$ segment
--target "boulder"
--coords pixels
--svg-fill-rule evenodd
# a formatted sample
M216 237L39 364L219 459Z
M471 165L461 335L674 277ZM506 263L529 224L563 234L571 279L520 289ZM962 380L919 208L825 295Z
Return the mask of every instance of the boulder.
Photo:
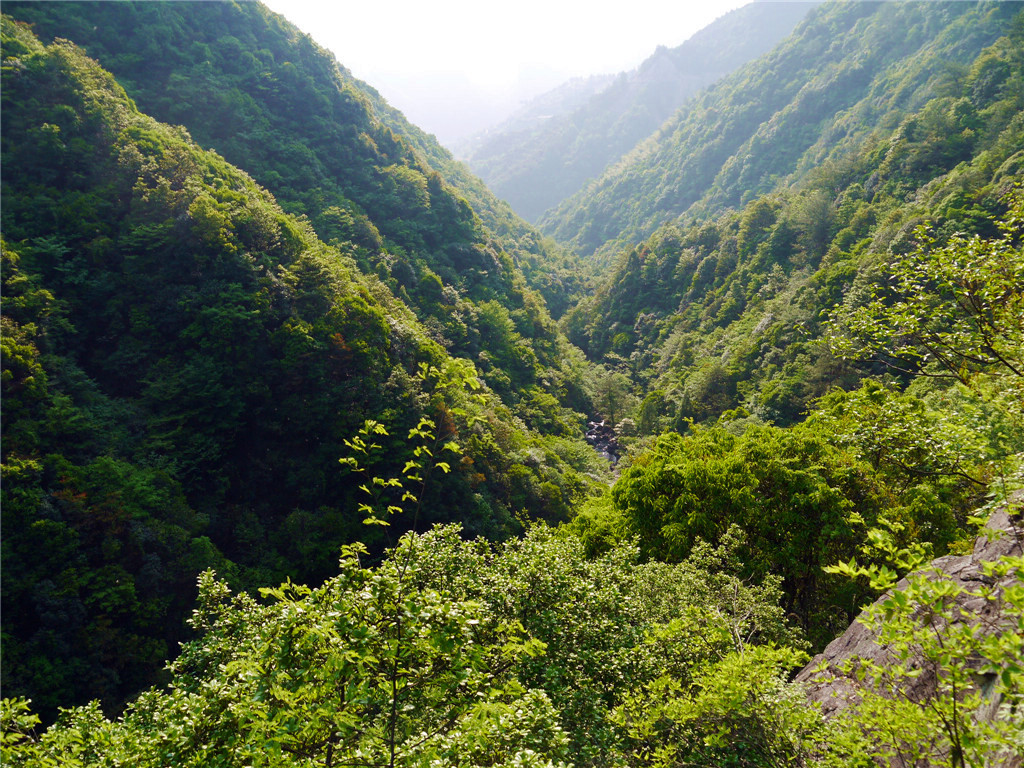
M993 514L969 555L940 557L919 573L931 580L950 580L965 590L951 599L953 620L985 624L989 631L996 632L1005 624L998 601L988 600L978 595L979 587L986 585L998 590L1017 581L1011 574L998 582L984 573L982 563L995 561L1006 555L1017 556L1024 554L1024 493L1018 493L1004 506ZM818 704L826 718L834 717L858 701L861 684L847 670L848 663L860 658L884 666L892 662L886 648L880 645L873 629L864 622L866 611L845 632L834 640L797 675L796 681L802 684L808 698ZM908 700L923 704L936 694L936 671L920 663L920 675L899 693ZM1000 701L990 701L974 714L981 719L992 719ZM995 763L1003 768L1022 768L1024 757L1017 756ZM975 682L984 692L990 676L978 674ZM909 581L904 577L893 590L906 590ZM981 658L967 660L969 668L981 667ZM892 596L888 593L879 598L878 604Z

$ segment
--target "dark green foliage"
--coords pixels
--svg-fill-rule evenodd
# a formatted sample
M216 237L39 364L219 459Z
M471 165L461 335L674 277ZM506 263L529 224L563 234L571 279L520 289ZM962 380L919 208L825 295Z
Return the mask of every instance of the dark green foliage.
M798 615L816 643L823 645L855 615L861 595L822 574L821 567L853 556L863 536L863 524L871 525L890 500L887 490L848 455L807 430L750 427L740 438L719 429L697 432L686 438L671 434L661 437L653 449L637 459L616 485L612 494L630 529L640 535L641 551L650 557L675 561L687 555L698 538L716 543L733 523L744 529L749 537L742 559L749 574L774 573L782 577L787 609Z
M257 3L171 3L39 3L13 4L8 12L33 23L38 35L71 39L119 79L142 111L166 123L185 126L200 145L213 148L272 192L287 212L306 214L322 239L352 253L365 271L375 271L417 314L452 353L474 359L488 348L477 334L474 313L477 303L492 300L529 316L531 334L521 342L533 348L538 360L529 373L530 384L542 386L549 368L559 369L562 344L544 306L526 286L516 264L522 265L563 308L575 283L554 265L559 255L491 195L430 138L422 134L301 32ZM422 279L437 275L449 289L443 302L421 292ZM482 367L485 380L499 382L502 372ZM562 404L581 409L585 403L569 401Z
M482 386L473 363L452 358L375 276L361 276L354 257L374 239L373 227L342 206L330 210L332 226L346 227L362 245L324 245L304 220L287 215L250 177L194 144L184 129L165 126L139 113L114 79L67 41L44 47L22 26L4 19L3 156L4 303L4 407L5 687L34 695L49 718L57 705L99 695L111 708L152 679L162 660L173 654L198 570L216 564L235 583L247 588L289 575L314 582L330 573L339 544L365 536L353 503L358 483L337 466L346 440L370 416L402 432L428 413L445 434L467 433L465 457L423 504L426 523L459 518L472 533L502 538L520 527L515 515L561 520L601 471L596 457L585 455L575 415L536 382L539 353L552 358L562 346L535 295L524 290L511 311L494 298L479 304L496 317L493 343L508 371L481 359L510 401L526 396L533 422L563 436L546 441L528 430L496 395ZM430 193L431 181L396 167L386 173L397 195ZM569 372L551 371L547 380L558 396L584 398ZM425 270L418 289L438 305L448 288ZM409 449L398 443L382 459L382 472L407 460Z
M200 569L216 564L230 574L233 569L205 534L207 520L188 506L180 480L158 463L116 458L131 439L126 433L139 416L137 410L104 394L71 360L41 353L55 336L73 330L63 315L69 308L38 287L38 278L21 271L18 255L4 246L3 390L4 402L3 441L4 685L11 691L31 692L39 709L48 716L69 701L101 696L114 706L148 683L183 635L183 626L167 617L182 616L192 603L192 582Z

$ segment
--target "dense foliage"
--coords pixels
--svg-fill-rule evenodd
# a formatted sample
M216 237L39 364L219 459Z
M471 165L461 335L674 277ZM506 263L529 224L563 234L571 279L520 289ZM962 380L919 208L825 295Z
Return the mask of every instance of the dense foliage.
M854 658L845 669L860 691L841 713L810 705L791 673L844 628L871 595L936 555L969 551L986 498L1019 521L1024 443L1024 17L1018 3L825 3L777 50L706 92L618 170L638 183L591 196L623 221L594 214L584 229L610 255L619 237L650 236L621 252L602 287L564 315L561 335L543 301L566 307L583 274L418 130L289 24L255 3L10 3L4 5L36 27L3 17L2 157L3 651L0 759L5 765L488 766L535 768L826 765L861 767L905 754L960 768L1018 750L1022 741L1024 600L1019 557L985 565L977 586L914 576L860 617L892 650L885 664ZM612 489L607 465L580 437L590 407L624 454ZM923 668L936 685L923 701L910 693Z
M630 691L637 694L666 675L690 681L700 666L732 657L758 658L773 671L791 665L800 655L771 653L772 643L792 639L772 584L750 589L729 572L735 562L730 544L719 551L704 547L680 565L635 567L635 552L622 548L593 561L585 558L577 542L536 528L523 539L494 549L481 541L461 541L454 529L441 529L422 537L407 537L378 569L364 567L358 547L343 552L340 573L315 590L288 584L265 591L269 604L233 594L210 574L203 575L193 623L202 633L173 664L169 690L148 692L131 704L121 721L108 722L94 706L71 712L34 747L20 752L40 764L87 765L131 757L135 765L281 765L362 763L372 765L603 765L642 743L611 716ZM14 749L4 763L22 764Z
M249 589L286 576L317 581L330 573L339 544L365 536L353 509L359 483L337 466L346 440L367 416L402 431L428 413L447 434L465 433L465 456L427 501L425 523L459 518L471 532L500 538L520 528L517 515L562 520L603 469L579 436L576 417L545 391L519 388L541 369L506 307L493 299L478 304L507 391L516 390L517 415L486 387L472 362L452 358L378 277L359 273L350 244L324 245L305 220L286 214L250 177L194 143L184 129L167 127L139 113L115 80L66 41L45 48L24 28L5 20L3 101L4 481L4 687L31 692L44 710L99 694L114 704L149 680L180 638L197 571L214 564ZM408 451L396 443L379 460L400 466ZM520 419L562 436L538 437ZM552 330L547 344L564 347Z
M648 557L671 560L685 555L698 537L715 542L732 523L743 527L750 539L743 556L747 575L781 575L787 608L796 614L815 643L825 643L854 616L865 593L824 575L829 563L865 558L885 567L898 546L939 554L969 545L970 515L994 482L1004 491L1019 480L1024 432L1019 305L1024 265L1021 192L1015 191L993 238L954 236L946 246L927 239L909 253L891 258L891 286L880 286L875 299L848 301L825 326L835 353L872 367L880 360L902 373L915 373L918 379L907 388L870 379L847 391L835 389L812 403L803 422L786 427L774 426L741 408L725 412L702 427L688 421L685 436L669 431L652 442L639 441L637 453L612 490L612 504L590 509L573 522L574 529L596 550L631 533L639 535L641 549ZM661 425L658 410L667 404L655 391L636 407L638 430L655 432Z
M911 178L895 180L903 196L941 169L970 158L975 147L975 129L989 121L973 117L979 101L987 103L998 94L1011 97L1005 65L988 60L971 69L980 51L1004 34L1020 7L1015 3L908 2L902 3L835 2L818 5L788 39L766 56L729 75L682 108L651 137L595 181L540 220L541 230L589 255L597 250L605 262L620 248L650 235L658 226L687 212L704 215L743 204L788 178L802 179L830 160L842 163L854 150L868 146L883 154L889 149L885 142L905 117L939 94L948 100L935 103L925 118L906 126L889 168ZM1001 124L1012 118L1013 112L996 117ZM846 185L826 184L831 193Z
M968 759L1011 754L1021 729L1008 719L980 728L957 707L957 689L943 692L926 707L901 701L899 722L885 726L892 705L868 683L862 704L833 724L807 703L785 673L807 658L778 605L777 580L753 586L737 577L739 538L733 530L718 549L700 545L679 565L639 564L628 546L589 560L576 540L539 529L501 547L460 539L456 529L407 536L378 568L366 568L359 547L343 549L339 574L314 590L291 583L263 590L264 602L231 591L210 572L203 574L193 624L201 633L171 666L170 686L141 694L117 721L106 719L95 704L64 712L59 722L40 735L24 700L3 700L3 760L13 766L179 765L184 766L414 765L555 768L559 766L800 765L864 766L869 759L917 749L939 760L952 754L939 734L951 735ZM1010 627L1000 636L919 623L914 605L942 606L951 592L948 583L921 581L907 600L883 603L898 648L926 645L932 670L951 670L953 685L967 685L969 654L982 662L1007 706L1019 705L1024 691L1018 648L1024 633L1024 591L981 586L978 594L1004 602ZM910 655L906 667L875 669L870 675L914 677ZM1019 557L990 569L1004 574L1024 566Z
M753 3L726 14L673 50L661 47L635 70L621 74L581 104L559 116L546 109L542 118L524 126L517 124L512 130L491 129L467 157L467 163L495 192L510 203L519 214L532 221L579 190L651 134L687 100L709 84L770 50L788 34L813 5L799 1L767 4Z
M168 124L185 126L202 146L214 149L273 193L287 212L305 214L322 241L346 243L363 270L377 272L453 352L474 358L489 351L487 318L476 318L477 305L494 299L512 313L517 325L515 341L531 350L543 366L558 368L559 350L548 313L524 283L513 262L522 264L549 296L565 301L573 282L557 264L559 253L501 203L432 139L416 128L298 29L257 3L34 3L5 5L5 11L33 24L35 32L45 40L60 37L72 40L116 76L142 111ZM549 378L542 371L531 371L506 392L506 400ZM449 290L441 296L434 288L437 278ZM491 364L479 361L486 378ZM508 360L494 363L504 371Z
M902 89L931 95L908 114L878 124L864 140L823 165L797 186L784 186L739 208L688 227L669 223L644 242L623 252L603 286L564 318L568 336L593 359L630 375L644 398L633 416L642 434L656 434L667 426L683 431L687 419L704 422L741 407L749 417L777 423L793 423L831 386L854 387L860 374L889 372L904 376L913 367L909 358L901 371L879 362L855 369L838 357L836 343L822 344L826 324L838 305L844 305L841 324L854 329L858 306L889 301L895 291L918 294L930 279L949 281L958 256L975 234L984 240L997 234L1000 220L1017 232L991 253L1005 273L973 312L976 321L996 306L1004 318L1017 312L1019 277L1011 265L1019 235L1018 214L1008 213L1010 192L1021 179L1021 152L1024 145L1024 62L1019 15L1011 24L999 9L1004 36L974 51L974 58L955 71L957 83L949 83L951 69L934 61L902 66L892 74ZM919 256L902 268L902 285L885 286L896 274L892 261L920 246ZM996 10L978 10L954 20L938 37L948 41L949 31L979 14L990 21ZM958 344L983 344L987 328L977 327ZM921 223L932 227L927 239L916 233ZM906 308L921 315L935 309L921 305Z

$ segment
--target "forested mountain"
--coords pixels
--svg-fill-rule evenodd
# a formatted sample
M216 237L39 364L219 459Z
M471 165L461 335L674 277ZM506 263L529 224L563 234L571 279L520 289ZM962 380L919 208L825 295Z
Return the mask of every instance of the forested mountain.
M463 158L471 156L488 138L498 134L535 130L545 121L571 113L609 86L617 77L613 74L600 74L583 77L575 77L546 92L527 100L517 110L501 123L464 140L453 147L454 154L458 157Z
M767 51L786 36L814 4L807 2L754 3L728 13L674 49L660 48L634 71L620 74L612 82L573 111L522 127L514 126L491 133L465 158L472 169L520 214L532 222L578 190L648 136L678 109L686 100L711 83Z
M575 523L599 541L618 525L640 535L641 548L654 558L686 553L698 538L718 540L727 521L736 522L752 537L748 563L771 562L774 573L784 573L789 604L813 637L845 599L821 582L809 589L826 603L802 602L800 582L820 578L824 563L781 563L779 552L826 553L853 532L847 519L790 472L814 465L814 475L867 520L900 520L939 552L952 545L992 479L1014 476L1024 445L1021 328L1024 274L1020 212L1024 162L1024 20L1021 4L938 5L929 3L876 7L870 11L911 15L862 26L869 46L882 31L894 38L935 25L927 51L894 64L868 98L833 122L791 122L779 142L805 124L808 144L833 147L821 164L758 194L743 192L748 202L720 213L710 192L699 215L661 226L648 239L621 252L602 286L565 316L565 330L591 359L619 372L636 397L620 427L623 442L635 441L635 459L616 484L609 509L578 517ZM831 450L841 444L874 466L868 486L856 487L845 460ZM766 83L777 52L748 69L747 76ZM862 4L822 6L821 15L865 12ZM737 156L750 168L773 157L752 150ZM795 546L789 536L816 536L826 530L824 539ZM805 38L811 20L780 51ZM721 134L694 151L712 151ZM759 501L744 498L755 487Z
M678 768L682 766L1019 766L1024 735L1024 557L1024 3L824 3L772 52L704 92L590 193L573 215L604 214L571 235L589 248L585 265L539 237L438 146L287 22L254 3L5 3L2 47L3 647L0 760L6 766L378 766L382 768ZM858 617L875 650L826 653L850 698L824 706L793 675ZM596 412L621 458L614 472L582 438L584 414ZM1006 537L995 549L974 541L993 510ZM604 264L601 284L570 307L584 273ZM567 310L557 326L524 275ZM971 572L918 572L935 557Z
M31 23L41 39L70 38L116 76L143 111L170 125L185 125L200 144L214 149L267 187L289 212L305 214L324 241L340 237L376 251L378 235L388 243L388 258L365 265L388 273L422 317L430 314L431 298L418 295L421 281L431 282L430 272L468 296L474 289L464 269L470 261L482 259L473 275L487 271L490 284L485 290L511 309L528 304L503 253L521 265L549 295L565 298L566 288L550 278L563 256L492 194L432 138L410 124L371 88L357 80L329 54L288 22L257 3L171 3L11 3L6 12ZM542 308L527 309L543 325ZM474 213L484 221L483 230L474 222Z
M1016 3L908 2L830 3L817 7L781 46L717 83L681 109L654 134L593 183L544 217L539 227L560 241L571 243L584 255L600 252L603 258L652 234L659 225L689 214L700 216L735 207L775 188L781 179L798 181L833 157L847 157L879 130L894 130L907 115L936 95L958 96L965 72L980 50L1000 36L1018 9Z
M1020 4L918 4L877 5L863 27L870 56L876 35L899 28L922 32L934 24L924 51L885 69L885 87L873 85L853 109L815 134L816 118L803 133L794 125L773 135L776 143L805 135L800 144L813 145L804 159L832 146L831 155L789 187L783 184L738 208L689 226L668 223L642 244L624 251L602 287L565 318L569 337L593 359L622 368L643 384L642 431L657 433L668 422L681 430L687 419L706 420L738 406L764 420L785 424L798 419L811 401L838 383L852 384L858 375L820 343L823 325L840 301L856 301L886 270L886 255L911 251L917 225L930 223L940 241L957 232L992 234L991 220L1005 209L1004 195L1020 180L1024 134ZM741 156L747 170L783 156L766 145ZM745 74L752 82L765 80L776 65L776 52ZM823 8L820 17L866 12L865 3ZM717 195L726 191L716 184L702 202L713 211ZM807 40L811 22L780 50ZM910 18L882 23L874 14L911 14ZM775 117L776 122L809 98L805 94ZM719 135L696 151L697 155L722 144ZM736 169L736 162L727 161L718 178ZM848 77L841 68L828 77ZM858 56L847 41L851 60Z
M513 211L507 202L496 197L481 180L472 174L463 163L457 161L434 138L408 122L402 114L385 102L373 88L356 81L362 92L367 95L378 117L417 150L428 165L435 170L464 197L487 228L513 257L514 264L522 273L528 285L542 296L551 315L559 319L583 291L587 276L580 273L578 262L566 248L545 237Z
M376 121L363 96L339 86L320 107L338 112L319 127L335 136L329 154L344 165L329 172L286 135L314 81L268 92L289 100L275 111L252 110L267 119L253 163L311 217L286 213L252 178L194 142L185 128L170 128L140 113L116 80L67 41L47 47L5 17L3 105L4 361L4 681L7 690L31 690L43 708L97 693L112 701L146 683L174 646L198 571L213 564L248 588L283 577L319 580L332 570L339 544L372 534L357 511L363 480L337 464L365 419L375 419L399 437L428 417L440 442L466 429L463 456L423 502L420 525L457 516L472 530L499 538L520 527L517 516L565 518L568 506L603 470L582 439L580 410L587 409L582 359L571 351L506 254L468 206L389 129ZM212 4L143 7L169 25L155 33L163 43L193 10L212 28L215 16L276 22L261 6ZM402 465L412 450L384 440L381 468ZM281 26L279 43L301 55L304 40ZM194 121L213 131L220 105ZM132 7L106 3L93 9L131 15ZM287 179L256 161L287 169ZM180 109L183 85L170 98ZM330 242L318 239L311 218Z

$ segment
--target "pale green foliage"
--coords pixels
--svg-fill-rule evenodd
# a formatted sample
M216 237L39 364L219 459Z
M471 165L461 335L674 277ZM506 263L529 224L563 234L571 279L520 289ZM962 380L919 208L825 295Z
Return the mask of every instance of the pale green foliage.
M434 469L449 474L452 464L441 459L441 454L459 456L463 451L459 443L439 431L433 419L422 415L415 427L408 430L407 441L412 447L413 458L406 461L399 477L382 477L371 474L370 467L380 459L384 449L376 440L390 435L385 426L375 420L366 420L356 436L343 440L351 455L340 458L338 462L365 478L359 489L370 498L357 506L365 525L390 526L389 517L404 512L406 504L412 504L415 513L410 527L415 530L422 503L422 493ZM481 385L471 364L461 360L450 360L443 370L421 362L417 375L418 381L430 387L432 397L448 399L465 398L478 402L486 398L478 393ZM457 407L451 410L452 415L466 418L470 427L479 420Z
M687 686L671 676L661 676L617 710L614 718L628 730L633 765L661 767L699 765L736 766L763 765L803 765L819 750L826 731L817 710L808 706L799 688L787 683L787 672L805 662L807 655L790 648L780 648L768 645L732 651L719 658L711 659L694 670L694 682Z
M932 549L926 544L915 541L900 547L897 539L907 527L898 522L886 519L880 519L880 527L868 530L865 543L861 545L860 552L865 560L865 564L858 564L855 558L823 568L827 573L840 574L852 579L865 577L874 591L881 592L891 588L895 585L899 577L922 567L928 560Z
M435 422L427 417L422 417L416 426L409 430L408 439L416 442L413 452L413 459L408 460L402 469L400 478L371 476L367 467L360 465L360 459L371 462L383 447L374 441L375 436L389 436L386 427L373 420L367 420L357 435L350 440L346 439L345 444L354 455L340 459L340 463L350 467L352 471L366 476L367 480L359 487L371 500L359 504L358 509L364 516L363 524L386 526L390 524L387 517L404 511L403 505L407 502L412 503L419 512L419 496L409 488L421 489L425 484L430 473L435 468L445 473L451 472L450 463L435 458L434 454L440 442L440 449L457 455L461 453L459 445L453 440L442 441L434 436Z
M783 597L780 577L770 574L758 583L739 575L743 570L741 554L746 543L746 535L737 525L731 525L716 547L699 539L687 558L675 565L654 561L646 563L636 569L637 596L645 616L653 623L670 624L681 614L696 619L692 626L708 628L706 637L700 640L710 648L715 631L723 632L723 650L741 651L749 645L768 642L800 648L806 647L798 630L789 625L785 612L779 604Z
M854 393L832 393L821 400L810 421L838 443L853 448L859 456L904 486L901 507L888 512L889 532L876 532L878 538L903 530L906 535L893 547L893 555L919 537L946 547L954 542L955 525L962 530L968 521L948 515L998 478L1004 497L1020 467L1024 405L1024 219L1024 195L1018 189L1007 198L1008 212L996 223L1001 235L995 238L967 237L957 234L941 245L925 228L918 228L916 248L891 260L889 286L877 287L871 299L861 306L839 308L830 321L828 342L838 357L883 363L898 371L917 374L927 379L951 379L954 385L944 390L920 386L923 398L868 382ZM851 563L839 566L846 574L868 576L880 587L897 576L884 561L859 570ZM918 551L917 562L906 561L895 569L902 574L922 561L925 550Z
M368 569L359 564L360 546L343 551L339 575L316 590L288 583L263 592L272 602L264 606L245 596L234 596L208 572L202 577L195 623L204 633L170 666L174 677L168 690L144 693L115 724L104 719L95 704L71 712L40 741L41 754L65 765L106 765L131 755L132 765L236 766L345 765L462 765L462 745L471 744L494 765L504 765L521 753L558 757L566 742L542 694L530 693L501 672L517 659L540 651L540 645L523 637L516 625L489 617L483 604L417 586L416 537L409 536L394 555L400 569ZM528 731L508 733L494 724L521 722Z
M116 726L105 718L97 702L71 710L65 710L56 725L37 738L30 735L30 730L39 720L29 713L27 701L4 699L3 704L3 729L1 758L4 766L23 766L27 768L86 768L90 766L121 765L131 754L132 743L126 739Z
M466 728L450 734L440 741L439 750L446 757L430 761L430 768L475 768L479 766L507 766L511 768L555 768L566 765L562 759L568 755L569 742L559 723L558 714L545 692L532 689L510 704L498 702L480 702L468 717L479 727L472 729Z
M23 699L3 698L0 702L0 761L5 765L21 765L37 752L33 731L40 723L40 718L30 711L30 702Z
M807 706L800 690L787 682L787 673L805 661L804 642L778 605L782 595L779 577L769 576L759 585L737 576L742 567L738 555L744 545L744 533L732 525L717 547L698 541L689 558L678 564L650 563L638 569L637 580L643 609L655 622L638 652L655 661L650 678L633 686L611 718L624 730L630 764L648 766L789 764L806 758L824 727L817 711Z
M619 735L606 718L626 685L649 675L648 658L637 652L648 620L635 597L631 570L636 562L635 546L618 546L596 560L587 560L578 539L557 536L544 528L535 528L521 541L508 542L501 548L492 567L482 578L497 613L519 620L530 635L547 644L545 656L525 660L518 675L525 686L545 688L556 707L572 743L572 756L577 766L605 764L618 751Z
M606 552L629 537L626 521L621 512L616 509L609 490L601 495L589 498L579 506L573 519L563 527L565 531L582 541L588 556L594 556Z
M521 673L524 684L547 689L572 739L576 765L614 765L634 757L624 724L610 714L628 699L659 697L643 692L666 674L691 686L703 667L735 651L774 642L802 645L798 632L791 627L778 604L781 596L778 579L771 576L758 585L739 578L738 552L743 543L742 533L733 526L716 548L699 542L690 557L677 564L649 563L637 566L635 544L618 545L596 560L584 560L579 541L572 537L556 537L541 529L534 530L524 541L507 544L492 574L500 579L505 605L533 636L547 643L546 655L527 659Z
M233 592L210 572L203 575L193 625L200 634L171 665L171 685L142 694L118 721L106 720L96 704L70 711L37 740L20 738L33 724L22 709L19 724L5 725L5 743L42 765L225 766L331 765L544 768L621 765L640 760L639 743L613 711L658 696L659 680L668 676L695 708L686 719L686 731L723 735L725 726L770 722L777 705L785 711L793 695L777 685L802 652L782 649L775 643L801 644L779 607L777 578L756 586L737 577L736 551L743 539L734 529L716 549L699 543L692 557L676 565L638 565L635 544L620 545L591 560L576 537L539 527L503 545L461 540L455 527L407 535L377 568L364 567L360 545L343 550L338 575L316 590L290 583L262 591L267 603ZM742 659L764 659L746 678L754 694L720 689Z
M590 384L591 395L600 413L614 426L622 416L629 411L636 400L631 391L631 383L629 377L620 371L597 368Z
M870 462L874 467L917 477L944 475L958 476L980 486L984 469L978 466L990 457L984 434L977 423L971 423L956 410L929 408L924 400L869 380L852 392L832 392L820 401L808 420L840 446L853 448L859 457Z
M887 651L882 662L856 658L846 664L844 675L856 684L858 700L847 715L846 729L863 737L860 748L882 763L898 758L908 765L926 764L956 768L992 765L997 756L1019 754L1024 745L1024 719L1020 718L1024 697L1024 591L1019 579L1024 563L1021 557L1006 557L983 564L984 579L975 588L959 584L940 573L919 573L910 577L906 584L869 609L863 620L877 635L879 645ZM969 601L975 608L963 607Z

